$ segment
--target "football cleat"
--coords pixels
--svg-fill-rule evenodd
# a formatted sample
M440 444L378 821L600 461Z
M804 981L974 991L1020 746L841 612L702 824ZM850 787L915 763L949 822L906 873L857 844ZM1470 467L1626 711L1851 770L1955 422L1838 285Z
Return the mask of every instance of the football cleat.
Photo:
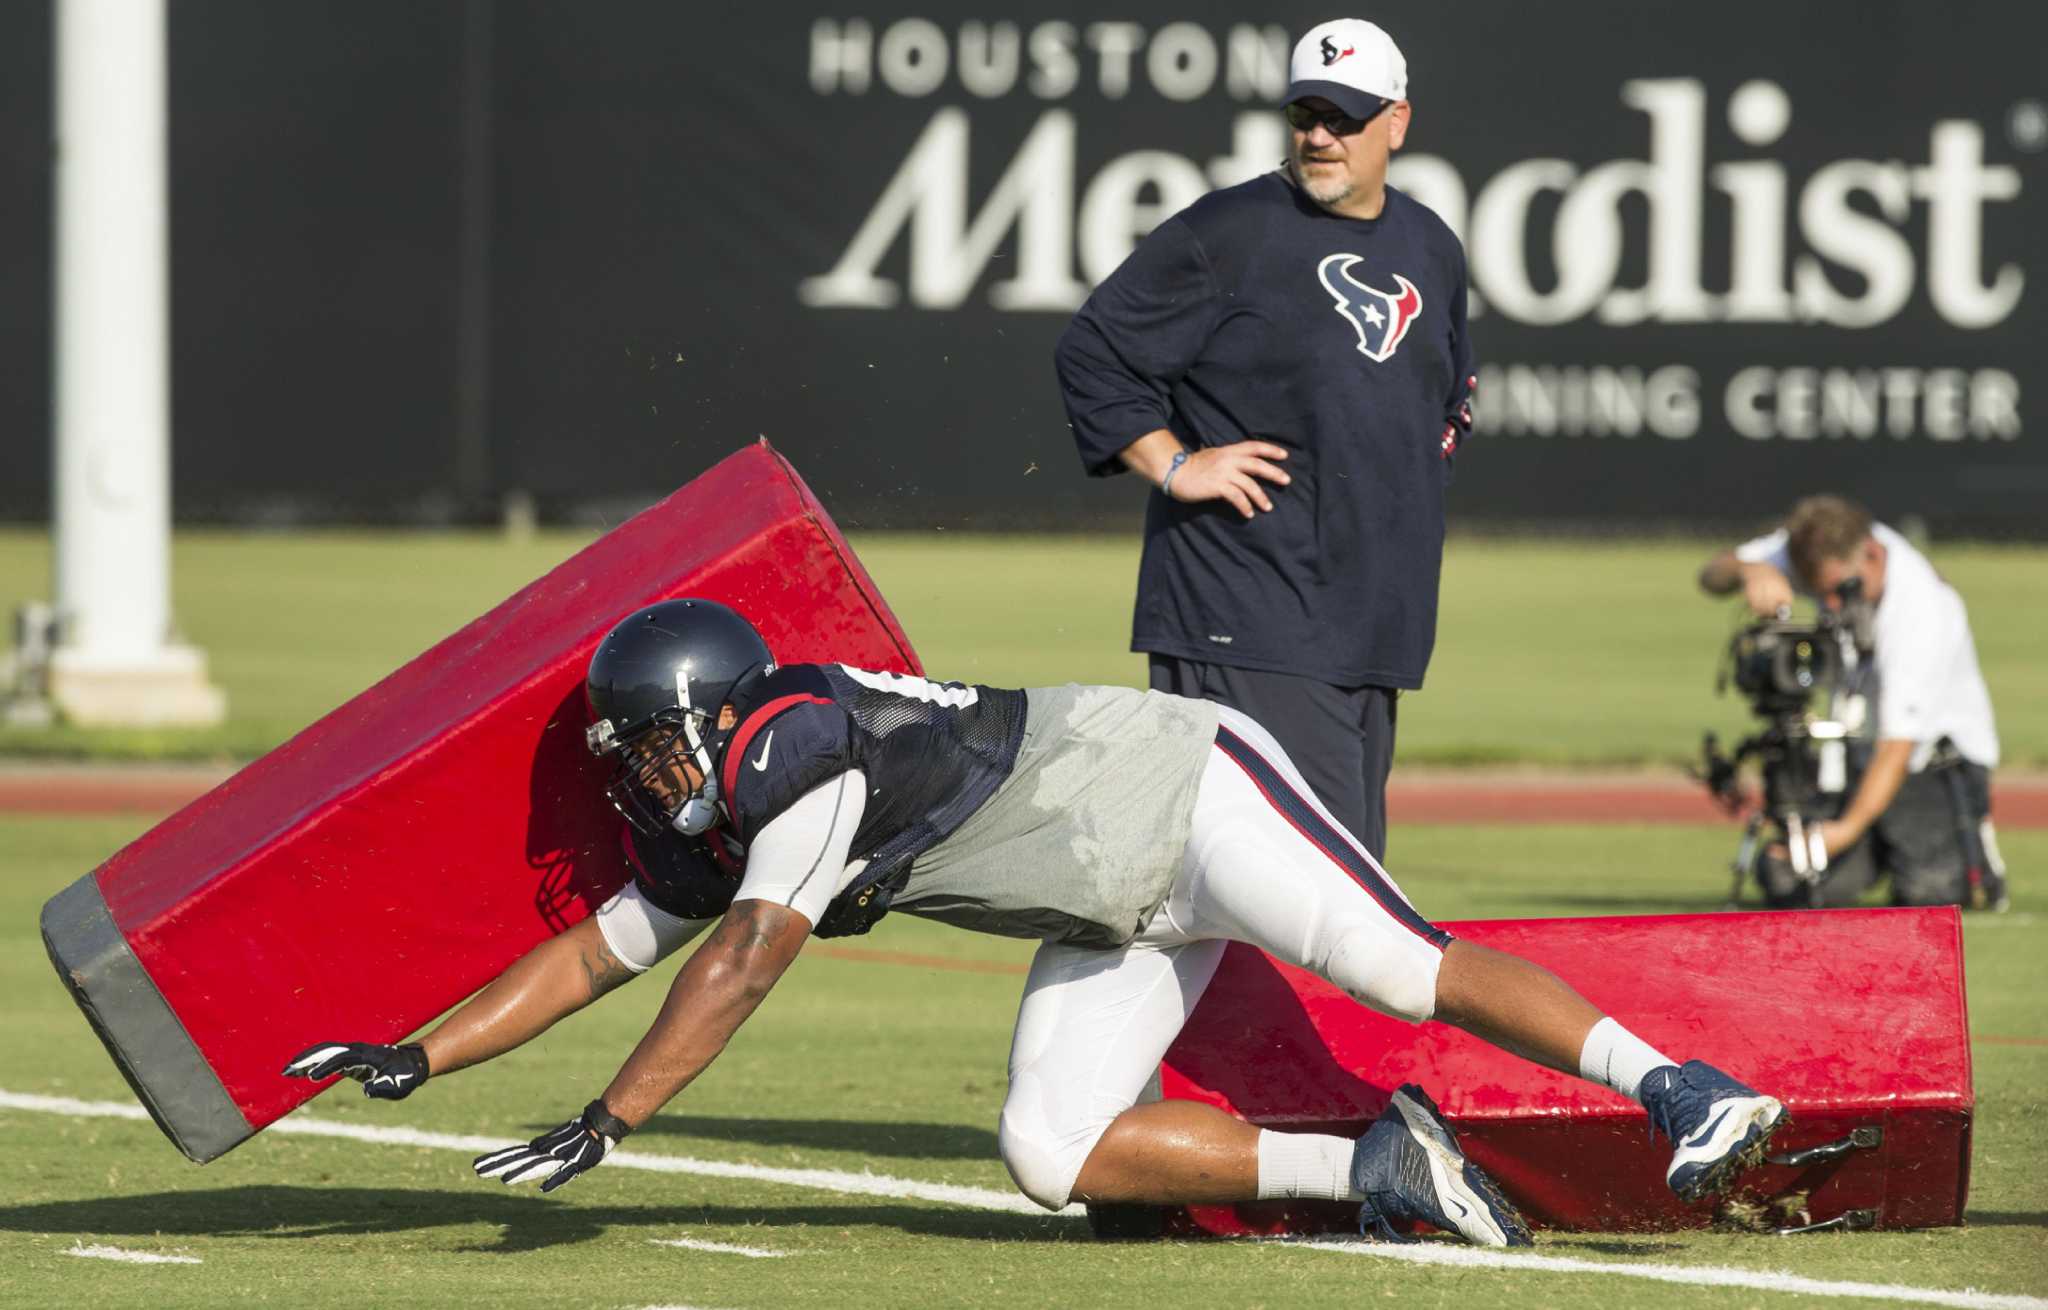
M1387 1109L1356 1143L1351 1168L1351 1183L1365 1198L1359 1215L1360 1232L1398 1242L1415 1240L1398 1234L1391 1224L1397 1220L1419 1220L1478 1245L1500 1247L1533 1245L1529 1229L1493 1180L1463 1156L1449 1127L1430 1098L1416 1085L1404 1085L1396 1091Z
M1688 1203L1723 1190L1742 1172L1762 1162L1772 1136L1787 1120L1781 1102L1758 1093L1706 1063L1694 1059L1681 1066L1662 1066L1644 1077L1640 1097L1649 1113L1653 1132L1661 1132L1674 1143L1674 1154L1667 1171L1667 1182L1673 1192Z

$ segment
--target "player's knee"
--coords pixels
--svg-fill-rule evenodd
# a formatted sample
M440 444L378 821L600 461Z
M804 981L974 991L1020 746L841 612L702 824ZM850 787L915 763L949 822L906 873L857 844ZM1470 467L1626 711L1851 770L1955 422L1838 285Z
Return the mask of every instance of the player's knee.
M1018 1188L1030 1199L1049 1210L1057 1211L1067 1204L1093 1138L1078 1146L1070 1139L1072 1135L1058 1133L1049 1122L1038 1094L1037 1079L1029 1073L1015 1076L999 1121L998 1141L1001 1157Z
M1332 925L1328 938L1326 976L1355 999L1392 1016L1415 1024L1431 1018L1436 1010L1438 976L1443 954L1429 942L1390 940L1387 933L1362 920Z
M999 1145L1003 1161L1017 1187L1033 1201L1051 1211L1056 1211L1066 1206L1079 1168L1069 1168L1055 1148L1040 1136L1017 1130L1006 1111L999 1126Z

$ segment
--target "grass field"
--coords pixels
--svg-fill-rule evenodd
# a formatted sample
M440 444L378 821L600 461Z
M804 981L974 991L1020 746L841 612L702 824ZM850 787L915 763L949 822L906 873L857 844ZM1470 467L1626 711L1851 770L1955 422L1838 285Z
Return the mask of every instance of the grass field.
M1979 1112L1967 1228L1773 1238L1714 1232L1644 1236L1544 1233L1533 1260L1503 1268L1436 1267L1283 1243L1096 1244L1081 1220L765 1181L607 1166L549 1198L473 1179L465 1150L267 1132L204 1169L187 1164L148 1122L0 1106L10 1185L0 1205L0 1305L234 1305L783 1306L1414 1306L1713 1307L1792 1304L1793 1278L1884 1285L1887 1300L1925 1300L1907 1289L1977 1292L1950 1305L2042 1306L2048 1291L2048 1043L2039 937L2048 899L2022 880L2012 914L1965 921ZM894 917L861 946L982 966L975 970L806 955L714 1069L628 1145L638 1154L766 1168L832 1170L1011 1193L993 1141L1010 1025L1027 947ZM1725 828L1406 828L1396 834L1395 871L1426 913L1440 919L1709 909L1722 893ZM8 999L0 1093L128 1104L134 1099L50 972L33 927L40 902L139 832L141 823L0 817L0 985ZM671 969L664 968L498 1063L432 1085L403 1104L368 1102L344 1084L289 1120L516 1140L558 1121L600 1088L652 1015ZM2048 832L2012 832L2008 855L2023 870L2048 863ZM1643 1282L1645 1265L1696 1280L1731 1269L1763 1286ZM94 1246L197 1263L135 1264L70 1255Z
M643 981L492 1067L447 1080L396 1106L342 1089L203 1170L186 1163L152 1125L97 1110L136 1102L49 970L34 927L41 902L140 832L142 822L0 816L0 1135L15 1165L0 1213L0 1305L481 1303L525 1306L1314 1305L1758 1306L1807 1291L1836 1300L2048 1308L2048 967L2037 944L2048 902L2030 873L2048 863L2048 831L2005 832L2015 911L1965 919L1978 1108L1969 1224L1964 1229L1775 1239L1718 1232L1637 1237L1546 1234L1534 1258L1504 1267L1421 1267L1359 1244L1330 1250L1283 1243L1097 1244L1081 1219L1021 1213L993 1140L1026 945L892 917L860 949L923 959L907 964L810 952L712 1072L629 1144L636 1155L739 1168L721 1176L610 1165L551 1198L476 1182L467 1155L550 1126L589 1098L652 1018L663 984ZM1400 763L1674 767L1694 750L1701 728L1741 729L1741 707L1712 693L1716 657L1736 616L1690 589L1705 542L1453 541L1447 555L1439 646L1427 690L1403 701ZM0 756L247 758L261 753L582 546L582 535L192 534L176 543L177 613L232 698L229 724L194 735L0 730ZM1004 684L1142 680L1143 660L1126 652L1134 541L957 537L858 537L854 543L934 674ZM1393 870L1427 915L1442 919L1710 910L1725 893L1726 827L1408 827L1394 833ZM2048 612L2038 602L2048 551L1957 546L1934 557L1968 597L2011 768L2048 765ZM40 533L0 532L0 611L48 591L48 546ZM413 1144L279 1131L291 1125L374 1134L394 1126L442 1136ZM95 1246L183 1262L142 1264L78 1257ZM765 1179L773 1169L839 1171L837 1181ZM939 1185L980 1190L933 1200Z
M1714 696L1714 671L1735 615L1731 606L1701 600L1691 582L1707 542L1454 539L1447 552L1439 640L1427 687L1401 706L1401 764L1673 765L1693 757L1702 729L1741 730L1747 716L1736 700ZM175 601L184 633L207 650L216 680L229 691L231 720L221 729L183 735L0 729L0 754L253 758L576 551L588 538L559 532L519 542L484 534L186 534L175 543ZM856 537L855 545L933 674L1005 685L1143 681L1143 660L1127 651L1137 543L1099 538L981 538L934 534ZM2040 604L2048 550L1954 546L1934 558L1967 597L2010 768L2048 767L2048 607ZM0 613L49 590L48 543L42 533L0 530Z

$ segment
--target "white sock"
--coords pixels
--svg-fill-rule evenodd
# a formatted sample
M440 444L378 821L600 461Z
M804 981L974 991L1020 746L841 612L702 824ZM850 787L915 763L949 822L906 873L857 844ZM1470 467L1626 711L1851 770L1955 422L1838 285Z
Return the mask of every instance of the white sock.
M1352 1139L1318 1134L1277 1132L1261 1129L1258 1140L1258 1199L1295 1198L1338 1200L1363 1200L1362 1196L1350 1184L1350 1167L1355 1144Z
M1639 1101L1639 1089L1644 1077L1653 1069L1677 1063L1644 1042L1610 1017L1602 1017L1589 1032L1579 1057L1580 1073L1583 1078L1608 1087Z

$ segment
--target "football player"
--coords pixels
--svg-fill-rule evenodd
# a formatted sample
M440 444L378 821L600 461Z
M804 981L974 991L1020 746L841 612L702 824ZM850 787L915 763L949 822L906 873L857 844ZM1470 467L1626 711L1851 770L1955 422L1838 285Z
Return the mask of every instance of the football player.
M1327 812L1268 733L1245 715L1214 703L1109 686L1008 690L820 664L778 666L754 627L732 610L707 600L673 600L634 611L605 636L589 667L590 749L616 762L608 793L626 819L632 881L588 920L537 946L416 1044L316 1043L283 1070L309 1079L348 1073L373 1097L402 1098L427 1079L500 1055L716 926L678 972L658 1017L607 1087L575 1117L529 1142L478 1157L479 1175L555 1189L591 1167L706 1069L811 937L864 932L890 911L1040 941L1017 1020L999 1150L1020 1189L1050 1210L1069 1203L1223 1203L1271 1196L1356 1200L1364 1229L1389 1237L1416 1220L1490 1247L1528 1244L1528 1228L1492 1181L1469 1161L1423 1089L1404 1086L1361 1138L1261 1130L1202 1103L1138 1099L1233 939L1319 975L1365 1004L1409 1021L1445 1021L1542 1064L1634 1096L1676 1148L1666 1180L1686 1200L1715 1192L1759 1159L1785 1115L1779 1102L1698 1061L1677 1064L1598 1011L1555 975L1521 958L1455 939L1419 914L1378 864Z

